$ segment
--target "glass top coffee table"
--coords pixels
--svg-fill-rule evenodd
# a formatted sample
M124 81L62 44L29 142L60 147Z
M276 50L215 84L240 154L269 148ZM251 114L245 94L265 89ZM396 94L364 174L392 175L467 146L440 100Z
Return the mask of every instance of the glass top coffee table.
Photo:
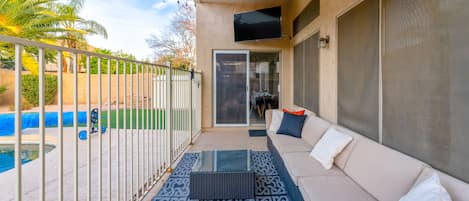
M201 151L199 157L193 166L190 175L190 199L208 200L219 199L253 199L255 192L255 173L252 165L251 154L251 150L228 150L216 151Z

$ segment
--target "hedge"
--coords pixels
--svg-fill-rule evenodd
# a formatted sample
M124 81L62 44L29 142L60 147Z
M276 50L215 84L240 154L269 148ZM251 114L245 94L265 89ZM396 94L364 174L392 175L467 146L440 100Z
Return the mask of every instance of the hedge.
M0 96L8 89L6 85L0 85Z
M38 106L39 104L39 79L37 75L23 75L22 78L22 96L30 103L34 106ZM46 75L45 78L44 82L45 86L45 104L50 104L54 102L57 92L57 76L53 75Z

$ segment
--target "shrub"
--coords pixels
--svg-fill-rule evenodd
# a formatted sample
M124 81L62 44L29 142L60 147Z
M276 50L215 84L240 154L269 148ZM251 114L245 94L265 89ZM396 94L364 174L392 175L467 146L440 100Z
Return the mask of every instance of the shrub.
M2 96L4 92L8 89L6 86L7 85L1 85L0 88L0 103L2 100Z
M22 94L25 99L26 100L34 106L38 106L39 104L39 79L37 75L23 75L22 78ZM57 77L53 75L46 75L44 80L45 86L45 104L50 104L54 102L56 94L57 94Z
M30 103L23 98L21 102L22 102L21 106L22 108L20 109L25 110L29 110L33 108L34 107L30 104L32 103ZM15 106L16 105L12 104L10 105L9 106L9 110L11 111L15 111Z
M5 85L1 85L0 88L0 95L1 95L8 89Z

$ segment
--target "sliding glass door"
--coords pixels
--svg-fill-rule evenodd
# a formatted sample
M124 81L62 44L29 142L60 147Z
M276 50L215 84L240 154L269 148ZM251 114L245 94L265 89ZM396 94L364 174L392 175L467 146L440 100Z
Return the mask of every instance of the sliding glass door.
M249 55L249 51L215 51L214 55L214 122L215 126L249 126L249 121L248 92L249 88L248 73Z
M261 126L265 125L265 111L269 109L278 109L279 105L279 72L280 65L279 56L279 52L250 52L249 82L250 94L249 92L250 122L250 126Z

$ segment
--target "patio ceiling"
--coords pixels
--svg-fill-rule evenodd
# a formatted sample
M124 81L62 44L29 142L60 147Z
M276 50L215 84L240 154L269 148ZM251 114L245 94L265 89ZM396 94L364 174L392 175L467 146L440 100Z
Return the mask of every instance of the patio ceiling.
M259 3L266 4L271 4L282 3L286 1L287 0L197 0L197 3L210 3L229 4L241 4L248 5L261 4Z

